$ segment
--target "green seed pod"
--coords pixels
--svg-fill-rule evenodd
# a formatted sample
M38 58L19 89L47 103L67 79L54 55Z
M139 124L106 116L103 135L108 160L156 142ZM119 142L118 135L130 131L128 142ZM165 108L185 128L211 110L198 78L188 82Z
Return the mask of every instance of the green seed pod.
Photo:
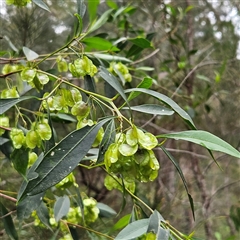
M152 134L150 133L144 133L142 130L138 129L137 128L138 136L138 141L141 147L146 149L150 150L157 146L158 142L157 138Z
M28 83L32 81L33 81L34 78L36 74L36 69L26 68L24 68L20 75L21 75L22 80L28 82Z
M19 95L16 87L14 87L10 89L4 89L1 94L1 98L19 98Z
M9 118L5 116L0 116L0 126L5 127L9 127ZM4 134L5 130L1 128L0 129L0 136Z
M138 142L138 135L136 126L132 126L134 127L130 129L126 132L126 141L128 145L133 146L137 144Z
M50 128L49 124L45 122L40 122L42 123L37 123L35 129L38 133L42 140L49 140L51 138L52 134L51 128Z
M33 130L32 130L28 131L28 132L26 136L26 143L27 147L31 148L29 149L34 149L36 147L40 147L41 145L41 139L37 131Z
M14 148L19 149L25 144L25 138L24 134L22 130L17 128L12 128L10 132L10 137L12 141Z
M123 143L124 144L120 144L118 149L120 153L124 156L130 156L134 155L137 151L138 149L138 145L132 146L131 146L127 144Z
M76 104L72 107L71 112L73 115L78 116L82 118L86 118L88 115L90 111L90 107L84 102L82 101L78 101L80 102L74 103Z

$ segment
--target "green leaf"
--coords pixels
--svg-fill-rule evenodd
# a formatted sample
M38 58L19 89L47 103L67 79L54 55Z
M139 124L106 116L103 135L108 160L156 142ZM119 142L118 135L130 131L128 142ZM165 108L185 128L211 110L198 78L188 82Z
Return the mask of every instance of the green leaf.
M69 197L65 195L66 196L60 197L58 197L57 200L54 205L54 216L57 223L62 217L63 217L67 215L70 208L70 202Z
M6 143L7 142L11 141L7 138L0 137L0 146Z
M14 225L12 218L10 214L8 215L6 214L10 213L8 211L2 203L0 200L0 218L3 222L4 228L7 234L10 238L10 239L17 240L18 240L18 237L17 232Z
M47 5L41 0L32 0L33 4L34 3L41 8L49 12L51 12Z
M13 164L15 169L24 177L26 176L27 167L28 167L29 150L24 148L19 148L21 149L14 149L13 153L11 155L11 160Z
M61 113L56 113L58 114L52 113L50 115L53 120L57 122L61 121L62 119L62 122L66 123L67 122L77 122L77 121L76 119L72 117L72 115Z
M42 223L49 229L52 230L51 225L49 223L49 218L50 220L48 209L43 201L42 201L39 207L36 209L37 215L41 222Z
M216 136L208 132L199 130L192 130L188 131L185 131L181 132L173 133L158 135L157 137L165 138L169 138L177 140L183 140L195 143L200 145L210 150L217 151L233 156L237 158L240 158L240 152L234 148L229 144L223 140Z
M98 6L100 2L100 0L88 0L88 11L90 19L90 23L92 23L95 19L97 11Z
M112 119L107 126L105 130L103 138L99 146L99 151L97 161L97 163L99 163L103 161L105 153L110 145L115 141L115 134L116 136L115 128L115 124L114 119Z
M153 104L143 104L145 105L131 106L131 110L140 112L149 114L160 115L170 115L174 114L174 111L171 110L165 107L159 105ZM123 109L129 109L125 107L124 107Z
M84 0L77 0L77 12L81 18L83 18L85 14L86 10L86 5L84 4Z
M39 56L37 53L26 47L23 47L23 51L28 61L31 61L37 59Z
M102 14L102 16L94 23L92 25L89 29L87 33L90 33L98 29L107 22L109 16L113 10L114 9L110 9L108 10Z
M37 209L40 205L42 201L42 199L45 193L40 193L34 196L28 196L21 201L17 206L17 216L19 221L21 221L30 217L32 212Z
M111 0L107 0L106 2L109 7L116 10L117 8L118 10L118 5L113 1Z
M117 215L115 214L117 214L115 210L114 210L110 207L107 205L103 203L99 203L98 201L97 205L96 205L100 212L99 215L100 217L111 218L115 216Z
M194 220L195 218L194 208L194 204L191 194L189 192L187 185L187 183L185 179L182 171L179 165L173 156L162 146L160 146L163 151L172 162L176 168L181 178L185 188L186 192L187 192L190 204L193 216Z
M152 86L153 79L151 78L145 77L147 78L145 78L141 81L137 87L137 88L141 88L148 89ZM131 92L128 98L128 101L130 101L135 98L141 94L141 92Z
M83 22L81 16L77 13L74 14L74 16L78 19L78 23L77 21L76 25L74 25L74 34L75 36L79 36L82 32Z
M38 174L38 177L29 181L23 194L22 198L26 195L34 195L44 191L53 186L59 182L74 170L74 169L78 164L85 156L92 145L100 128L108 121L111 119L107 118L92 126L86 126L78 130L72 132L63 139L55 146L47 152L43 159L40 163L36 168L34 172Z
M81 41L84 43L89 47L92 49L97 50L101 50L99 51L105 50L118 51L119 49L115 46L113 46L113 44L107 40L99 37L88 37L90 38L85 38Z
M22 101L30 99L35 98L34 96L22 96L24 97L17 98L1 99L0 100L0 114L3 114L4 113L13 106Z
M128 225L129 222L131 217L131 214L128 214L122 217L122 218L118 220L118 222L114 225L112 230L117 230L122 228Z
M163 217L160 214L157 210L153 210L155 211L151 214L149 221L149 223L148 227L147 232L152 232L156 234L157 236L160 228L160 225L161 221L164 221Z
M173 100L166 96L162 94L152 90L140 88L134 88L126 90L125 89L125 93L132 92L137 91L135 92L140 92L145 93L152 96L157 98L161 101L168 105L169 106L176 112L194 129L196 129L196 128L190 116L176 103Z
M176 239L172 237L173 238L168 238L170 237L170 233L169 229L165 229L161 227L160 226L159 231L157 237L157 239L155 240L163 240Z
M113 75L105 68L101 66L100 69L99 75L111 86L120 94L127 104L129 106L127 98L122 87L119 82L114 75Z
M136 37L138 38L129 38L128 41L132 42L134 44L139 47L143 49L147 48L151 48L152 47L151 42L146 39L141 37Z
M124 57L112 55L107 54L95 53L85 53L86 55L95 57L96 58L102 59L108 61L115 61L128 62L132 62L131 60Z
M142 220L135 221L126 226L116 237L115 240L130 240L130 239L138 237L146 233L146 232L148 228L149 223L149 219L140 219Z
M92 92L96 92L96 87L94 78L89 75L87 75L84 77L84 81L85 89Z

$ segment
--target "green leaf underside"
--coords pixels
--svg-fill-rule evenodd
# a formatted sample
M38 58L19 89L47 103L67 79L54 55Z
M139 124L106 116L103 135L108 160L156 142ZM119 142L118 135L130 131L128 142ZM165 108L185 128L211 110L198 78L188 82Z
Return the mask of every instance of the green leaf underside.
M102 16L94 23L93 24L88 31L88 33L90 33L98 29L107 22L108 18L110 14L113 10L114 9L110 9L108 10L102 14Z
M140 112L149 114L158 115L170 115L174 114L174 111L171 110L165 107L159 105L153 104L143 104L145 105L131 106L131 110ZM125 107L124 107L123 109L129 109Z
M99 75L112 87L120 94L127 104L129 106L127 98L122 87L119 82L116 78L116 77L111 74L108 70L103 67L100 67L100 70Z
M23 51L28 61L31 61L37 59L39 56L37 53L26 47L23 47Z
M66 216L69 210L70 206L70 202L69 197L65 195L65 196L57 198L57 200L54 205L54 216L57 223L62 217Z
M150 217L149 223L148 227L147 232L152 232L156 234L158 234L158 233L160 226L161 221L164 221L163 217L160 215L158 211L154 210L153 214Z
M109 118L99 122L99 123L93 126L87 126L81 129L72 132L61 141L57 145L47 152L43 159L40 163L36 168L34 172L39 176L29 181L23 194L22 197L25 195L34 195L44 191L53 186L59 182L74 170L74 169L83 158L84 158L94 141L99 129L109 120Z
M96 58L102 59L108 61L114 61L129 62L133 62L129 59L124 57L112 55L99 53L86 53L84 54L91 57L92 56Z
M7 138L0 137L0 146L6 143L7 142L11 141Z
M30 99L37 98L33 96L22 96L24 97L16 98L0 99L0 114L2 114L6 112L8 110L13 106L22 101Z
M33 2L38 6L43 9L50 12L50 10L46 4L41 0L32 0L32 2Z
M43 203L45 202L41 202L40 206L36 209L37 215L38 217L41 221L48 229L52 230L51 226L49 222L49 214L47 206Z
M7 234L10 238L11 239L17 240L18 238L18 236L12 219L11 215L7 215L8 213L8 211L2 203L0 200L0 215L1 221L3 221L4 228Z
M169 106L176 112L185 120L190 124L193 129L197 129L196 128L194 124L192 119L191 118L178 104L168 97L162 94L152 90L140 88L133 88L131 89L125 90L125 93L134 92L140 92L145 93L152 96L157 98Z
M116 211L112 209L112 208L107 205L103 203L98 202L97 205L97 206L100 211L99 215L101 216L99 217L104 217L109 218L113 217L117 215Z
M142 219L131 223L124 228L116 237L115 240L129 240L133 238L135 238L144 234L145 234L148 228L149 223L149 219Z
M240 158L240 152L234 148L229 144L223 140L216 136L208 132L200 130L191 130L189 131L185 131L181 132L173 133L158 135L157 137L165 138L169 138L177 140L183 140L195 143L200 145L210 150L217 151L233 156L237 158Z
M181 178L184 185L186 191L188 195L188 197L190 204L193 216L194 220L195 218L194 208L194 204L191 194L189 192L187 185L187 183L185 179L182 171L179 165L173 156L162 146L160 146L160 147L167 156L172 162L177 170Z

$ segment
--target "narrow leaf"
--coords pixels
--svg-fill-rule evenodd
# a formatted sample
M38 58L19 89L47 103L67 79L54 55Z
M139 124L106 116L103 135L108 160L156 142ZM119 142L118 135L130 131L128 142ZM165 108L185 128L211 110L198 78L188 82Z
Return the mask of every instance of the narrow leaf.
M88 0L88 10L91 24L93 21L94 20L95 20L96 15L98 6L100 2L99 0Z
M160 228L160 225L161 221L164 221L163 217L161 216L157 210L154 210L153 215L152 213L149 220L149 224L148 227L147 232L152 232L156 234L157 236Z
M107 54L95 53L84 53L87 55L92 56L96 58L102 59L108 61L114 61L129 62L133 62L129 59L124 57L112 55Z
M49 223L49 218L50 220L48 209L43 201L42 201L40 205L37 209L37 211L36 209L37 215L41 222L42 223L49 229L52 230L51 225Z
M13 164L15 169L24 177L25 177L27 169L28 163L29 154L29 150L28 150L24 148L20 148L22 149L14 149L13 153L11 155L11 160Z
M41 8L49 12L51 12L47 5L41 0L32 0L33 4L34 3Z
M192 197L189 192L187 185L187 183L185 179L182 171L179 165L173 156L162 146L161 147L161 148L163 151L172 162L177 170L181 178L185 188L186 192L187 192L190 204L193 216L194 220L195 218L194 207L194 203Z
M149 48L152 47L151 42L144 38L138 37L136 38L130 38L127 40L133 43L137 46L143 49L145 48Z
M99 146L99 150L98 154L97 163L99 163L103 161L105 152L106 152L111 143L113 143L115 140L115 134L116 136L115 129L115 124L114 119L112 119L107 126L105 130L105 132L102 140Z
M34 196L28 196L21 201L17 206L17 216L19 221L21 221L30 217L32 212L38 208L42 201L42 199L45 193L40 193Z
M37 53L26 47L23 47L23 51L28 61L31 61L37 59L39 56Z
M84 17L86 10L86 5L84 4L84 0L77 0L77 12L80 16L82 19Z
M134 88L126 90L125 89L125 93L132 92L137 91L135 92L140 92L145 93L152 96L157 98L161 101L168 105L169 106L176 112L185 120L186 120L189 125L194 129L196 129L196 128L191 118L178 104L168 97L162 94L152 90L140 88Z
M7 215L8 213L8 211L2 203L0 200L0 218L3 222L4 228L7 234L10 238L10 239L14 240L18 240L18 237L17 232L14 225L11 215Z
M93 92L97 92L96 91L95 81L94 78L89 75L87 75L84 77L84 81L86 90Z
M170 115L174 114L174 111L171 110L165 107L159 105L153 104L143 104L145 105L131 106L131 110L140 112L149 114L160 115ZM123 109L129 109L125 107L124 107Z
M38 177L29 181L24 192L23 198L25 194L30 195L34 195L44 191L53 186L59 182L74 170L74 169L78 164L85 156L91 147L94 141L99 130L109 119L108 118L101 121L93 126L87 126L81 129L73 131L48 152L46 154L43 159L34 171L38 174Z
M113 75L105 68L101 66L100 69L99 75L110 85L119 93L128 105L129 105L128 102L127 98L122 87L119 82L114 75Z
M128 225L130 220L131 214L128 214L122 217L122 218L118 220L118 222L114 225L112 230L117 230L122 228Z
M70 202L69 197L65 195L66 196L60 197L58 198L54 205L54 216L57 223L62 217L66 216L70 208Z
M116 237L115 240L130 240L130 239L138 237L146 233L146 232L148 228L149 223L149 219L140 219L142 220L135 221L126 226Z
M183 140L195 143L200 145L210 150L222 152L240 159L240 152L234 148L229 144L223 140L216 136L208 132L199 130L192 130L190 131L186 131L174 133L165 134L157 136L157 137L166 138L171 138L177 140Z
M0 114L3 114L4 113L13 106L22 101L34 98L36 97L30 96L22 96L24 97L17 98L1 99L0 100Z
M113 10L114 9L110 9L108 10L102 14L102 16L94 23L93 24L88 31L88 33L90 33L98 29L107 22L109 16Z
M98 202L97 204L97 208L98 208L100 212L99 215L101 217L109 218L113 217L117 215L116 211L112 209L112 208L107 205L103 203Z

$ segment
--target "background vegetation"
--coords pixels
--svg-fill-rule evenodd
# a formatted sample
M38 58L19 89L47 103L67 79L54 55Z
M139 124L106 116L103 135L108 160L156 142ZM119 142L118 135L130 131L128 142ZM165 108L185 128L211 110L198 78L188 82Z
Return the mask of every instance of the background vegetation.
M106 23L91 34L117 44L119 51L112 51L83 41L85 53L97 51L127 58L132 62L124 62L132 76L132 81L124 84L125 89L138 86L144 76L153 79L152 89L169 97L179 104L192 118L197 128L210 132L228 142L236 149L240 150L240 81L239 77L240 61L240 12L239 1L220 1L200 0L164 1L160 0L144 1L139 0L127 1L101 1L97 9L97 16L101 17L107 9L113 9ZM163 145L179 163L194 201L195 207L195 220L194 220L186 191L175 167L159 147L154 150L161 167L157 179L152 182L137 184L135 194L153 209L157 209L170 224L186 234L194 233L195 239L238 239L240 235L240 208L239 195L240 173L240 159L214 151L214 155L222 170L215 163L206 149L188 142L169 140ZM6 64L14 63L15 59L24 57L22 46L27 47L43 57L61 47L69 41L75 32L78 21L74 14L81 11L80 1L45 1L51 13L30 2L26 7L18 7L1 2L1 55L0 62L2 69ZM73 171L81 191L121 213L117 217L93 223L92 228L106 233L116 221L132 211L131 201L128 200L124 210L120 211L122 200L122 193L117 190L108 191L104 186L105 173L100 169L87 170L79 166ZM189 130L189 126L175 114L171 116L148 115L134 111L135 124L156 135ZM9 195L15 198L23 178L13 168L5 145L1 144L0 177L0 193ZM35 226L33 217L26 220L19 234L19 239L50 239L54 233ZM58 120L53 123L59 140L75 129L76 122ZM150 46L139 47L123 39L141 37L151 42ZM14 221L16 221L15 204L2 196L1 201L8 210L12 212ZM30 100L22 103L21 107L36 112L40 104ZM58 76L56 63L45 61L41 66L42 70L56 69L50 73ZM87 11L83 18L83 30L87 29L91 23L91 12ZM75 85L83 88L83 82L63 72L64 77L71 78ZM146 103L146 97L133 99L134 106ZM7 239L2 221L0 227L0 238ZM7 87L4 74L1 75L1 91ZM18 86L18 91L22 93L29 90L24 83ZM105 84L98 78L98 88L103 91ZM43 95L43 91L33 92L39 97ZM148 103L155 104L156 100L149 99ZM116 105L120 106L123 101L118 99ZM9 116L14 118L14 111L10 111ZM94 236L83 235L87 240ZM89 8L92 1L85 1ZM51 91L51 85L43 90ZM13 81L19 81L17 76ZM97 60L91 60L96 64Z

